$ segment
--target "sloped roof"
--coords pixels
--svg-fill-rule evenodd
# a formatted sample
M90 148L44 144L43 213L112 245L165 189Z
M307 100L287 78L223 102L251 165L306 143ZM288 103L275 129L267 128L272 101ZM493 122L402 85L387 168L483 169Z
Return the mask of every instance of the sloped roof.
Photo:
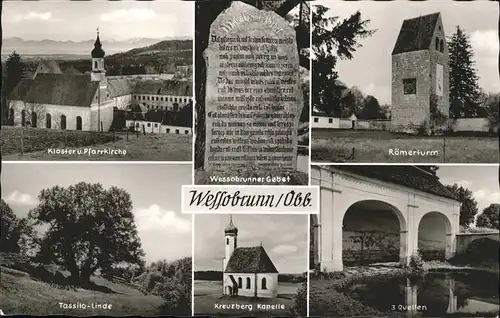
M110 97L114 98L115 97L126 95L129 95L133 93L135 87L135 83L134 83L129 80L125 78L113 78L111 79L107 79L107 84L110 91Z
M85 75L55 74L42 74L37 75L35 79L22 79L9 96L9 100L22 100L31 103L76 106L80 106L89 107L92 103L94 97L98 88L98 82L91 82L89 77Z
M80 75L84 74L73 67L71 66L67 68L62 72L65 74L76 75Z
M54 74L61 74L62 72L59 66L56 61L52 60L49 60L41 59L36 70L37 74L47 73Z
M458 198L451 192L440 182L438 177L427 171L416 166L358 166L340 165L333 168L342 170L387 182L397 184L428 193L455 200Z
M244 247L236 248L233 253L227 264L225 271L227 273L278 273L278 271L269 257L265 250L261 245L256 247Z
M434 14L425 15L410 19L404 20L394 48L392 54L393 55L401 53L422 50L429 49L432 43L432 39L436 25L438 21L440 13L432 13Z
M151 122L161 123L162 122L165 115L165 112L160 110L151 110L145 114L145 120Z
M191 128L192 126L191 122L186 122L180 114L179 112L170 111L166 111L162 121L163 126L164 125L177 126L182 127L186 127Z
M192 96L193 92L192 87L192 83L188 81L162 80L145 80L138 83L135 89L134 93L141 94L171 95L178 96Z

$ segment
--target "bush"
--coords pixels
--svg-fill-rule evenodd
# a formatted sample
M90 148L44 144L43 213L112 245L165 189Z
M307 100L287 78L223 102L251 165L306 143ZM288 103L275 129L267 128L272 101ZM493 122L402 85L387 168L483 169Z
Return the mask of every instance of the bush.
M301 284L301 285L298 289L296 294L294 298L294 305L292 309L290 314L295 317L306 317L307 315L307 282L305 282Z
M423 272L423 268L424 262L421 254L419 250L418 250L413 253L410 258L409 267L410 273L414 274L418 274Z

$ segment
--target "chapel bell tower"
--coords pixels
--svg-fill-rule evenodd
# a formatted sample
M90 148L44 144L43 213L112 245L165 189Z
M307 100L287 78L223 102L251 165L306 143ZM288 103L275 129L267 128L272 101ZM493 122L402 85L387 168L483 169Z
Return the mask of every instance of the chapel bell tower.
M232 215L230 215L230 218L229 223L226 227L224 231L225 233L225 242L224 240L225 248L225 255L223 263L223 271L225 271L228 262L234 251L237 247L237 238L238 230L234 225L232 219Z
M105 53L102 47L99 36L99 28L97 28L97 36L96 40L94 44L94 48L91 52L92 62L91 81L96 81L100 82L100 81L104 80L105 76L104 59Z

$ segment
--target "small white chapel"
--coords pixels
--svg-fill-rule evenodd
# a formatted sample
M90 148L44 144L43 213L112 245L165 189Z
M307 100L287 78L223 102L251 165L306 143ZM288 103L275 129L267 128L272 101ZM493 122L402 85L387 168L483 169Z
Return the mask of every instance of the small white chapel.
M237 247L237 240L238 230L233 223L232 216L230 216L229 224L225 227L225 256L223 262L223 295L236 296L267 298L273 298L277 297L278 281L278 271L262 245L254 247Z

